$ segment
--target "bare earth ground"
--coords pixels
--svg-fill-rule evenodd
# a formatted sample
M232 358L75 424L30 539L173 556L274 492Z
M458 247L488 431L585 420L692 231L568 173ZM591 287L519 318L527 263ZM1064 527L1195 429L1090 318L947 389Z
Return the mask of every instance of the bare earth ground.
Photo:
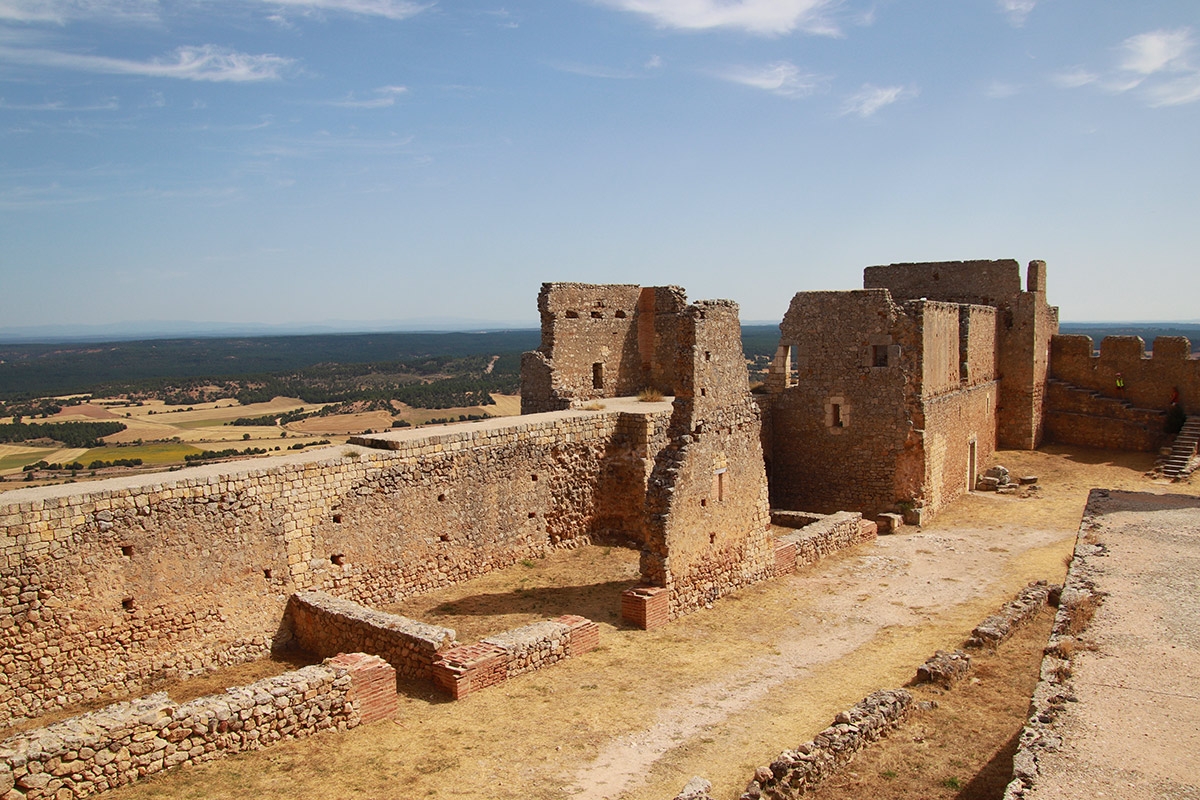
M1088 487L1099 485L1156 492L1191 491L1192 486L1153 482L1141 475L1152 464L1149 456L1058 447L1041 453L1003 452L997 458L1016 474L1038 474L1044 488L1029 498L969 495L920 532L914 529L847 551L797 574L750 587L652 633L625 628L615 617L620 592L632 578L633 556L625 551L590 548L522 564L402 607L460 631L461 642L491 630L490 614L505 613L501 628L565 613L583 613L601 624L601 646L597 651L454 703L445 701L425 686L408 688L395 719L336 735L325 735L155 778L115 793L121 798L361 796L387 798L670 798L696 773L712 779L717 797L735 798L756 768L783 750L809 739L842 710L877 688L903 685L934 649L958 646L975 625L1033 579L1062 580ZM971 773L950 776L969 784Z

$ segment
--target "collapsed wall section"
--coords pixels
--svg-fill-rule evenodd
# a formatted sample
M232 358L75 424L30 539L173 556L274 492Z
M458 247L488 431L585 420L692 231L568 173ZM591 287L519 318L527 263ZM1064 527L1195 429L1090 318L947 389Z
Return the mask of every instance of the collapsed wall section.
M688 307L676 353L677 388L666 447L657 456L647 496L646 542L641 559L643 580L669 591L669 615L673 617L704 605L740 587L770 576L775 558L769 532L770 519L758 409L750 395L736 304L728 301L704 301Z
M602 503L597 497L602 463L620 448L621 413L563 412L372 437L379 450L327 450L201 467L184 472L13 491L0 496L0 632L3 636L0 725L85 701L136 694L157 683L263 657L287 639L279 624L290 593L314 589L369 605L382 605L590 539L603 508L605 533L618 526L633 540L641 539L640 517L610 510L645 507L645 455L629 456L628 479L610 479ZM666 426L671 412L659 403L644 412L645 441Z

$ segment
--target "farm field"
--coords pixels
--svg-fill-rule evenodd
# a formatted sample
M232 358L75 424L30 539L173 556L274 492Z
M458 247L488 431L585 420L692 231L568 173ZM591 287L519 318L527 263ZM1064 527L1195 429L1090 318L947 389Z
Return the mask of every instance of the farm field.
M395 421L404 420L417 427L433 420L459 420L459 416L502 416L520 414L519 395L494 395L495 405L431 409L414 408L394 402L395 414L384 411L330 414L274 425L232 425L233 420L320 410L329 404L307 404L296 398L277 397L269 401L244 405L229 399L183 406L168 405L160 400L127 401L121 398L96 398L82 404L64 407L57 415L28 422L120 421L127 429L103 438L104 446L93 448L66 448L44 440L27 444L0 444L0 490L47 483L105 477L136 470L149 471L182 467L188 457L208 451L259 449L272 453L325 442L340 444L350 435L390 429ZM73 473L62 471L46 474L39 470L31 481L22 467L44 461L51 464L81 463L85 469ZM141 466L88 469L91 462L141 459ZM13 421L9 417L0 419L0 423Z

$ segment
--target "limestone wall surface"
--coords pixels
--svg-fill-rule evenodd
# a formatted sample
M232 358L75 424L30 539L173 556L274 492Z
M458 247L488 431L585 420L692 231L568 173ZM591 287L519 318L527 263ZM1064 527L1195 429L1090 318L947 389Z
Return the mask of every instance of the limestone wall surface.
M181 704L174 703L163 693L120 703L46 727L22 733L0 743L0 786L12 800L84 796L116 788L173 767L199 763L327 730L345 730L395 712L395 674L377 658L354 654ZM379 687L384 689L382 698L374 697Z
M636 395L642 388L653 387L670 396L675 393L676 376L672 370L678 336L678 315L686 306L686 295L677 287L644 287L616 284L545 283L538 297L541 318L542 340L538 351L522 355L522 414L556 410L602 398Z
M669 402L635 408L639 420L621 422L625 412L562 412L371 437L378 449L337 448L196 468L184 472L14 491L0 497L0 725L86 700L134 695L157 683L265 656L287 634L279 628L289 594L314 589L365 604L381 605L612 532L611 526L639 525L653 453L624 451L618 432L651 448L672 414ZM638 541L641 530L616 531Z
M913 370L919 375L920 344L917 328L884 289L846 292L805 292L795 295L781 325L781 354L772 370L770 491L772 507L829 513L848 508L872 514L918 492L923 469L912 449L916 427L910 413L920 382L907 380Z
M643 581L670 590L670 613L673 617L702 606L738 588L770 576L774 562L766 476L760 438L761 423L758 408L750 394L736 304L728 301L706 301L689 306L676 352L678 385L666 445L659 453L650 476L646 507L646 538L641 560Z
M863 288L868 289L888 289L896 302L920 299L996 307L1009 304L1021 291L1020 263L1011 259L890 264L864 268Z

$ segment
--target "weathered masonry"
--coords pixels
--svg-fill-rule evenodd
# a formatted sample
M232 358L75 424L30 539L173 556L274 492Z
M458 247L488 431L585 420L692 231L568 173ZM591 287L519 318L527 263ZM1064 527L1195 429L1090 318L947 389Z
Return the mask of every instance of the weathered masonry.
M1200 411L1200 358L1192 357L1190 341L1184 337L1159 337L1154 340L1152 354L1147 355L1144 340L1135 336L1109 336L1102 340L1098 354L1094 352L1092 338L1078 335L1060 335L1053 338L1046 412L1047 437L1058 442L1143 451L1156 451L1167 439L1167 412L1173 401L1182 413Z
M655 347L648 366L675 395L672 401L643 402L606 396L603 408L555 411L430 430L413 430L356 438L352 447L200 467L179 473L18 490L0 496L0 629L3 633L0 725L86 700L135 695L157 682L262 657L293 638L284 606L296 592L316 591L367 606L380 606L557 549L595 540L639 548L645 582L666 592L670 618L775 572L775 546L770 527L758 408L750 396L735 304L723 301L686 304L679 289L632 293L656 298ZM633 387L620 365L607 373ZM551 365L568 363L551 347ZM554 303L552 286L543 292L543 302ZM623 319L639 319L632 306Z
M750 393L736 304L728 301L704 301L688 304L681 288L555 283L544 284L538 298L542 321L542 348L522 358L522 411L578 405L650 388L674 396L669 424L653 448L637 446L648 477L640 540L642 577L648 585L669 591L669 617L690 610L772 573L774 556L765 472L760 440L761 421L758 408Z
M662 449L671 412L669 403L630 404L632 411L563 412L395 434L378 443L393 449L342 448L202 467L178 473L20 490L0 495L0 725L86 700L135 695L160 680L191 675L264 656L289 640L284 611L290 594L313 589L368 605L381 605L590 539L640 540L649 471L638 448Z
M870 515L900 507L932 513L969 489L997 446L1031 448L1040 443L1050 338L1057 330L1057 310L1045 303L1045 263L1036 260L1028 266L1026 291L1021 291L1020 266L1012 260L902 264L867 268L862 291L797 293L782 323L780 347L769 372L764 409L764 449L768 463L772 507L830 512L849 508Z

